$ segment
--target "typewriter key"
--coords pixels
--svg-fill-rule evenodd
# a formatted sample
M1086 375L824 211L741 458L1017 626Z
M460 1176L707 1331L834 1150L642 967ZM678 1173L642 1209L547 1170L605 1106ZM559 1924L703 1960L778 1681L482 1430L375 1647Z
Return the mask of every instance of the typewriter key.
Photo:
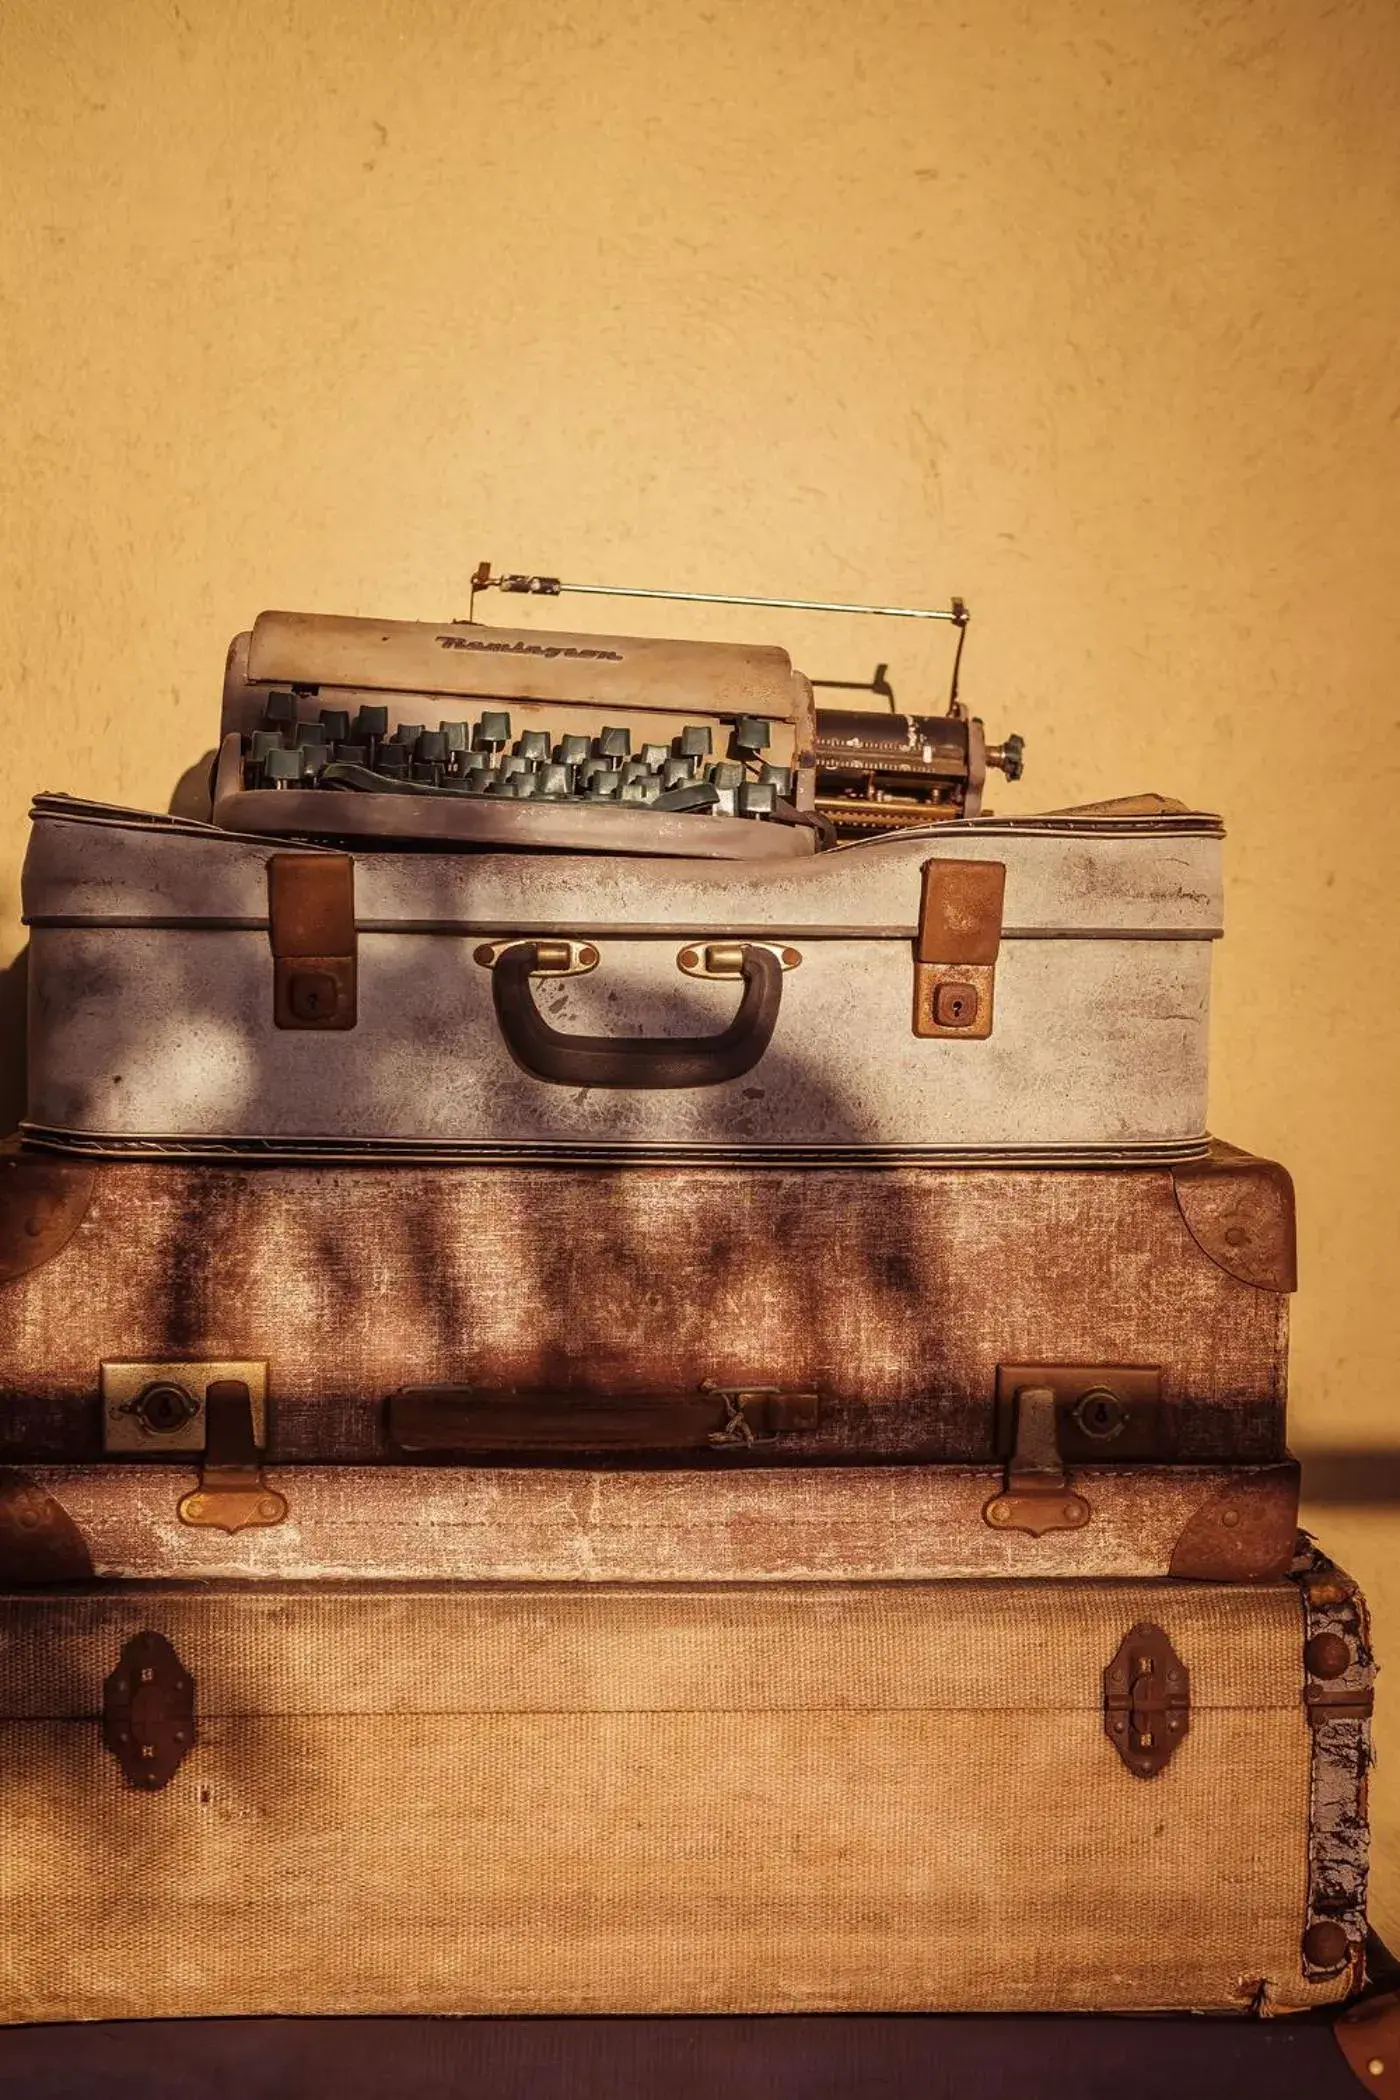
M658 811L674 813L679 812L706 812L716 808L720 800L719 791L708 781L688 780L683 783L658 794L651 806Z
M737 793L745 778L741 764L727 760L715 761L710 767L708 774L709 783L716 788L718 799L715 806L717 814L733 817L738 814Z
M252 733L248 755L255 761L260 761L272 750L283 748L283 738L278 730L261 729Z
M375 761L375 770L386 778L408 779L411 761L407 747L387 741L379 747Z
M621 778L619 771L605 767L599 767L590 774L587 783L587 798L594 800L616 800Z
M301 747L301 755L303 763L303 779L314 783L331 758L331 747L322 741Z
M731 733L730 744L730 754L745 756L756 756L768 747L770 739L770 724L766 719L741 717L736 720Z
M517 753L512 752L501 756L499 763L499 771L502 778L511 778L534 771L531 762Z
M295 725L294 742L299 747L325 744L327 740L325 728L319 721L314 723L301 721Z
M741 816L754 818L772 816L776 803L776 792L771 783L748 782L738 790L738 809Z
M698 761L710 756L712 749L712 734L709 726L687 725L672 743L673 757Z
M447 750L454 752L463 752L469 748L470 740L470 726L464 721L439 720L439 733L444 737Z
M793 772L790 767L772 764L765 762L759 768L759 783L772 785L778 797L787 798L792 794Z
M365 766L369 763L369 748L363 744L347 742L337 742L333 749L334 762L347 763Z
M509 713L504 711L485 711L476 725L473 742L484 749L498 749L504 747L511 739L511 719Z
M551 748L549 732L540 730L525 730L517 740L513 749L516 754L532 763L549 761Z
M290 787L298 783L302 775L304 763L304 753L302 749L290 749L282 747L268 752L262 761L263 777L267 786L278 788Z
M295 724L297 717L296 696L290 692L273 692L266 695L262 719L262 727L269 729L288 727Z
M621 804L636 805L644 805L654 798L659 791L650 775L644 772L642 777L622 781L618 790L617 799Z
M613 762L629 757L630 752L630 732L627 727L605 726L593 744L594 755Z
M665 763L670 755L669 747L665 744L653 743L645 743L638 755L640 762L653 772L658 772Z
M566 799L570 792L570 768L562 763L546 762L540 766L536 781L536 794L538 798L551 799Z
M669 791L689 784L693 778L696 761L685 757L671 757L663 765L660 776L660 785L664 791Z
M388 733L388 707L363 705L358 709L353 725L352 740L359 743L385 738Z
M488 753L478 749L466 749L454 754L458 768L463 778L479 772L489 766Z
M589 740L585 735L567 734L561 737L554 748L553 757L556 762L572 766L579 766L589 757Z
M423 725L398 724L393 731L391 741L395 744L403 746L411 750L415 749L419 739L424 734Z
M498 782L499 776L494 767L483 764L464 774L464 786L469 794L482 794L486 792ZM481 758L485 754L475 754Z
M629 759L621 766L621 781L624 786L650 777L650 770L643 760L637 759Z
M440 731L429 731L425 729L419 736L414 754L415 762L436 763L440 765L446 762L448 749L445 738Z
M518 773L510 777L508 785L515 799L534 798L537 792L537 778L533 771Z
M336 709L324 709L319 712L319 722L325 733L325 741L332 745L350 741L350 719L348 711Z

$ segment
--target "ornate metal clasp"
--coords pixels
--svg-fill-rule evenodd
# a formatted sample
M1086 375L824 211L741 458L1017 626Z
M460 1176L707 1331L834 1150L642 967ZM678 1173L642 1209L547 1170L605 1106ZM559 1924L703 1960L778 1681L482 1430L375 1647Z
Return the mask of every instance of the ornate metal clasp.
M1140 1622L1129 1631L1103 1675L1105 1731L1130 1772L1148 1780L1162 1771L1189 1730L1190 1676L1163 1629L1150 1622Z
M148 1629L130 1638L123 1649L117 1667L104 1683L103 1740L131 1786L146 1791L161 1790L173 1777L196 1739L194 1683L169 1641L159 1633Z

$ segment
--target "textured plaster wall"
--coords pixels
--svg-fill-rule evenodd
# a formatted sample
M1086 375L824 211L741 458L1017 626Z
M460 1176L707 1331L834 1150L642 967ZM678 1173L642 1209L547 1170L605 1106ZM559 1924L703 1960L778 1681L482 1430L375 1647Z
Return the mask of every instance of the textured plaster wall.
M1028 736L1028 780L997 803L1026 810L1151 786L1224 812L1229 822L1229 939L1218 955L1213 1123L1223 1134L1289 1162L1299 1185L1303 1267L1293 1382L1298 1443L1400 1444L1393 1383L1400 1304L1395 1033L1400 1000L1396 553L1400 506L1400 16L1392 0L1037 0L746 1L522 0L508 7L426 0L11 0L0 24L0 499L0 927L12 954L27 796L43 786L155 806L210 741L225 639L267 604L432 618L462 610L476 558L590 578L934 603L958 589L975 608L965 687L994 732ZM696 612L687 632L783 640L812 672L856 676L888 657L902 700L933 701L947 671L944 631ZM1387 1512L1319 1516L1372 1588L1400 1675L1400 1519ZM1379 1820L1394 1845L1400 1793L1383 1767ZM1400 1862L1393 1859L1381 1910L1400 1933Z

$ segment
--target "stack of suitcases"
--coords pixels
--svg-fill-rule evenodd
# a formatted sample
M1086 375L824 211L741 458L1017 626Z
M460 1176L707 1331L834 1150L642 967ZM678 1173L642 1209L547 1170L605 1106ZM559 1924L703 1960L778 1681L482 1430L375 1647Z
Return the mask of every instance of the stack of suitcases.
M929 822L831 848L813 817L811 690L779 650L267 616L234 648L210 823L41 796L23 883L31 945L29 1120L0 1169L0 1734L5 1768L1 2017L14 2021L226 2014L1063 2010L1285 2012L1343 2000L1363 1982L1370 1647L1356 1586L1297 1536L1297 1469L1285 1450L1286 1327L1295 1231L1288 1175L1205 1134L1208 978L1221 920L1220 823L1152 796L1038 817ZM696 727L737 740L748 780L769 732L781 811L478 797L423 761L427 792L269 778L267 742L343 711L364 752L437 706L498 760L503 712L561 742L622 721L671 750Z

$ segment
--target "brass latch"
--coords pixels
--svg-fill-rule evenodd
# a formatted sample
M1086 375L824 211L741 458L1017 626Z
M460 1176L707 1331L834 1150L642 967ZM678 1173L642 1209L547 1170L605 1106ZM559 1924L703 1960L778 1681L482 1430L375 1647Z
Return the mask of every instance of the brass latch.
M168 1454L204 1451L206 1439L206 1396L212 1384L227 1380L241 1381L250 1393L254 1442L261 1447L266 1441L267 1362L248 1360L167 1360L142 1362L105 1360L100 1367L104 1452L150 1459Z
M274 965L274 1025L282 1030L349 1030L357 1021L357 945L355 921L353 859L347 854L282 853L268 860L268 925Z
M204 1459L199 1488L185 1495L178 1504L178 1517L188 1525L236 1532L245 1528L277 1525L286 1518L288 1506L284 1496L266 1484L261 1467L261 1453L255 1437L252 1397L244 1380L229 1379L212 1382L205 1396L205 1436Z
M1081 1528L1091 1518L1090 1504L1069 1486L1056 1437L1056 1395L1052 1385L1028 1383L1014 1389L1015 1445L1007 1466L1004 1489L984 1505L984 1520L996 1528L1022 1530L1038 1536L1050 1531Z
M995 1452L1006 1461L1005 1488L984 1506L984 1519L998 1529L1023 1530L1037 1536L1052 1530L1079 1528L1091 1518L1090 1504L1069 1485L1066 1462L1097 1465L1162 1460L1168 1456L1159 1366L998 1365L993 1435Z
M147 1629L133 1636L124 1646L116 1668L104 1682L103 1740L130 1786L147 1791L161 1790L172 1778L195 1741L194 1681L165 1636Z
M986 1039L992 1033L995 966L1001 940L1006 869L1000 862L933 859L923 864L920 912L914 947L913 1033L922 1038Z
M1103 1674L1104 1730L1130 1772L1148 1780L1162 1771L1189 1730L1190 1676L1163 1629L1150 1622L1141 1622L1130 1629Z

